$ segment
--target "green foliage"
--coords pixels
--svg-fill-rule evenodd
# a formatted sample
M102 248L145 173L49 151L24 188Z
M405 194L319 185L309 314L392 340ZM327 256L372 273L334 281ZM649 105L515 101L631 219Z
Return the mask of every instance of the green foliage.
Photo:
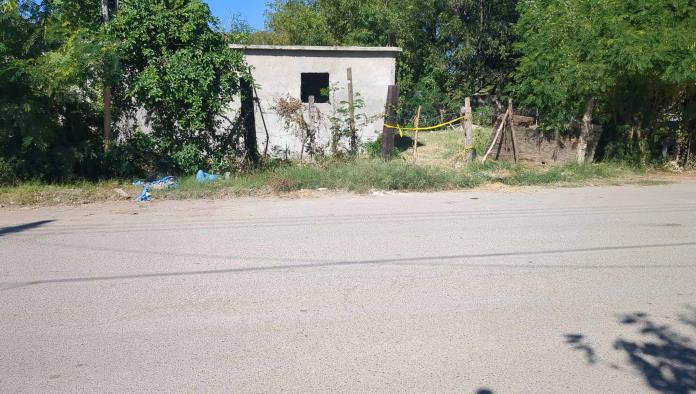
M178 190L156 190L152 192L156 199L217 198L233 195L252 195L290 192L302 189L328 188L334 190L348 190L363 193L373 190L401 190L424 191L464 189L492 183L500 183L513 186L532 185L555 185L572 186L599 183L638 182L642 184L656 184L653 180L635 177L641 175L639 170L619 164L566 165L544 169L530 169L520 165L505 163L472 164L462 169L454 169L429 166L419 166L400 161L384 162L380 160L353 160L341 162L333 162L307 166L273 165L261 170L240 174L230 179L212 183L198 184L193 176L181 178ZM0 205L24 205L70 203L78 204L90 201L112 200L121 198L113 192L113 187L120 187L135 196L141 191L130 185L116 182L82 183L49 186L34 182L0 189Z
M473 147L474 153L476 157L484 157L485 153L488 148L491 141L491 137L493 130L487 127L478 127L474 129L473 143Z
M328 22L320 13L318 3L308 0L275 0L268 5L269 7L267 25L268 29L273 32L269 44L282 45L302 44L305 45L333 45L337 43L335 39L331 34Z
M135 133L132 137L125 139L111 148L105 155L104 162L104 175L109 177L124 178L132 178L153 177L159 175L161 171L166 172L173 169L172 167L171 160L163 157L159 154L156 148L156 142L150 135L142 133Z
M225 37L216 27L216 21L205 4L199 0L179 0L175 1L159 0L122 0L118 15L110 27L111 33L118 44L117 50L122 61L122 76L119 81L122 104L131 102L146 109L150 115L155 137L164 153L173 154L188 145L194 145L206 155L229 153L219 144L228 137L215 132L221 124L218 115L231 100L239 88L239 79L244 76L244 62L241 54L231 50ZM213 152L211 147L220 148Z
M359 147L356 146L355 152L350 152L351 121L354 122L353 126L357 132L370 123L372 118L363 112L365 106L365 102L362 95L359 91L354 92L352 111L353 116L351 120L351 107L350 102L346 99L340 99L339 95L347 96L347 92L340 92L344 90L334 85L328 89L328 92L321 92L331 97L331 112L328 117L331 136L330 147L332 155L336 155L340 156L345 153L356 154Z
M381 157L382 138L380 134L375 140L364 143L364 149L367 155L371 159L377 159Z
M381 159L382 155L382 136L381 134L372 141L367 142L363 144L364 150L368 158L373 159ZM392 159L399 159L402 155L400 150L396 146L392 150L391 155ZM395 138L397 139L400 137L396 134Z
M522 55L515 75L517 83L512 90L523 105L539 109L542 125L548 130L566 131L570 123L579 120L586 102L592 97L598 105L594 119L603 123L611 136L620 140L608 146L605 153L622 157L634 157L632 145L648 144L637 149L649 161L664 143L676 140L675 136L685 128L693 133L696 103L696 3L689 0L663 1L645 0L633 1L611 0L606 1L592 0L529 0L519 3L520 18L516 28L522 39L516 48ZM629 128L640 141L621 140L629 133L620 132Z
M253 42L254 29L252 27L247 21L242 18L240 14L236 14L232 16L230 28L228 34L228 38L231 43L242 44L249 44Z
M204 163L204 158L203 154L196 145L187 144L181 149L173 154L173 159L180 173L187 174L191 174L196 173L197 170L203 167Z
M95 113L100 105L91 80L100 78L102 59L109 51L101 49L104 39L97 24L91 22L90 16L95 9L87 1L63 2L39 4L31 1L16 2L16 12L0 12L0 156L17 179L64 179L75 176L93 176L98 170L99 147L98 136L94 131L100 119ZM73 17L79 7L82 18Z
M237 91L239 79L245 69L241 54L230 50L225 35L220 32L206 5L201 0L121 0L115 18L107 26L103 23L99 2L88 0L54 1L24 0L3 3L0 15L0 159L16 179L35 179L54 181L107 176L129 176L137 174L176 170L173 155L192 144L209 159L222 157L235 151L235 129L216 134L215 129L223 129L218 116ZM148 111L153 131L151 138L128 138L114 145L113 152L104 152L102 146L102 90L105 82L113 87L115 120L131 117L141 108ZM126 129L124 135L132 135L134 130ZM176 157L185 157L189 150Z
M13 185L16 181L16 177L14 173L14 168L7 162L4 159L0 158L0 186L9 185Z
M482 2L477 0L395 0L391 1L355 0L274 0L268 11L267 32L257 34L253 39L256 43L270 44L399 46L405 50L398 60L398 78L403 102L409 109L423 104L423 116L430 118L438 117L440 109L457 112L465 97L477 93L499 93L508 81L508 74L513 70L515 55L512 45L516 38L513 29L517 14L514 0L498 0Z
M489 105L481 105L473 108L473 123L480 126L489 127L493 125L494 109Z

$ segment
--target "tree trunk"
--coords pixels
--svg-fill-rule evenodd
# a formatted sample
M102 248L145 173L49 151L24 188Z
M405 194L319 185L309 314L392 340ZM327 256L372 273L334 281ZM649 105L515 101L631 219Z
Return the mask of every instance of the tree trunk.
M109 78L107 74L108 70L108 66L104 63L104 69L105 73L104 78L103 99L104 103L104 114L103 129L103 143L105 152L110 148L111 136L111 129L112 117L111 108L112 94ZM108 0L101 0L101 8L104 24L109 23L109 15Z
M107 81L105 81L104 86L103 94L104 100L104 114L103 125L103 143L105 151L110 148L111 140L111 127L112 117L111 104L112 98L111 89Z
M586 106L582 121L581 129L577 149L577 160L579 164L584 164L586 161L588 142L590 135L593 130L592 120L595 103L593 98L590 98L587 103Z

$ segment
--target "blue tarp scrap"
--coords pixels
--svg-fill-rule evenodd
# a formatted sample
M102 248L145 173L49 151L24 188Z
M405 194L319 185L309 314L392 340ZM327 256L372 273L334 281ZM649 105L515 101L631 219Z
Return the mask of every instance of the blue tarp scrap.
M214 182L218 181L220 177L219 175L211 174L207 173L202 170L199 170L196 175L196 179L198 183Z
M142 193L141 193L137 199L137 201L143 202L144 201L150 201L151 195L147 186L144 186Z
M152 188L163 189L173 189L178 187L178 183L175 177L171 176L164 176L166 177L150 182L145 182L140 180L133 182L133 186L142 186L143 190L137 199L137 201L150 201L151 196L150 192Z

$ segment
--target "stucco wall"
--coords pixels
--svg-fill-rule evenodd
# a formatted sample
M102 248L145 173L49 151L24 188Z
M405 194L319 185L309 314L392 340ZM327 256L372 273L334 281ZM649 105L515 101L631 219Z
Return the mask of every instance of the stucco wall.
M301 144L298 138L287 130L282 120L273 109L278 98L290 96L299 99L301 94L301 73L329 73L331 86L338 87L333 104L347 100L347 68L352 68L354 92L360 94L366 105L360 112L370 117L373 121L358 130L362 142L373 140L382 131L384 111L388 86L395 83L395 59L397 52L393 49L381 51L377 49L368 50L314 49L261 49L245 48L246 61L251 66L266 123L270 136L269 151L278 156L286 155L295 156L299 153ZM332 112L332 103L315 104L322 115L323 124L318 127L318 140L320 145L328 149L330 135L328 119ZM259 147L263 151L266 137L257 106L256 111L256 125Z

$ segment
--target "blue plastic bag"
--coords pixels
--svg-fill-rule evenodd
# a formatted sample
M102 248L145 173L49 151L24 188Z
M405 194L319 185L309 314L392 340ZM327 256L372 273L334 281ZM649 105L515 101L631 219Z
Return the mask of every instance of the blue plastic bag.
M139 180L133 182L133 186L142 186L143 190L137 199L137 201L151 201L151 194L150 192L152 188L157 189L174 189L178 187L178 183L176 178L172 176L166 176L162 178L151 182L146 182Z
M139 196L137 200L141 202L150 201L151 194L150 194L148 186L144 186L142 193Z
M196 179L198 183L215 182L219 180L219 175L211 174L207 173L202 170L199 170L196 175Z

